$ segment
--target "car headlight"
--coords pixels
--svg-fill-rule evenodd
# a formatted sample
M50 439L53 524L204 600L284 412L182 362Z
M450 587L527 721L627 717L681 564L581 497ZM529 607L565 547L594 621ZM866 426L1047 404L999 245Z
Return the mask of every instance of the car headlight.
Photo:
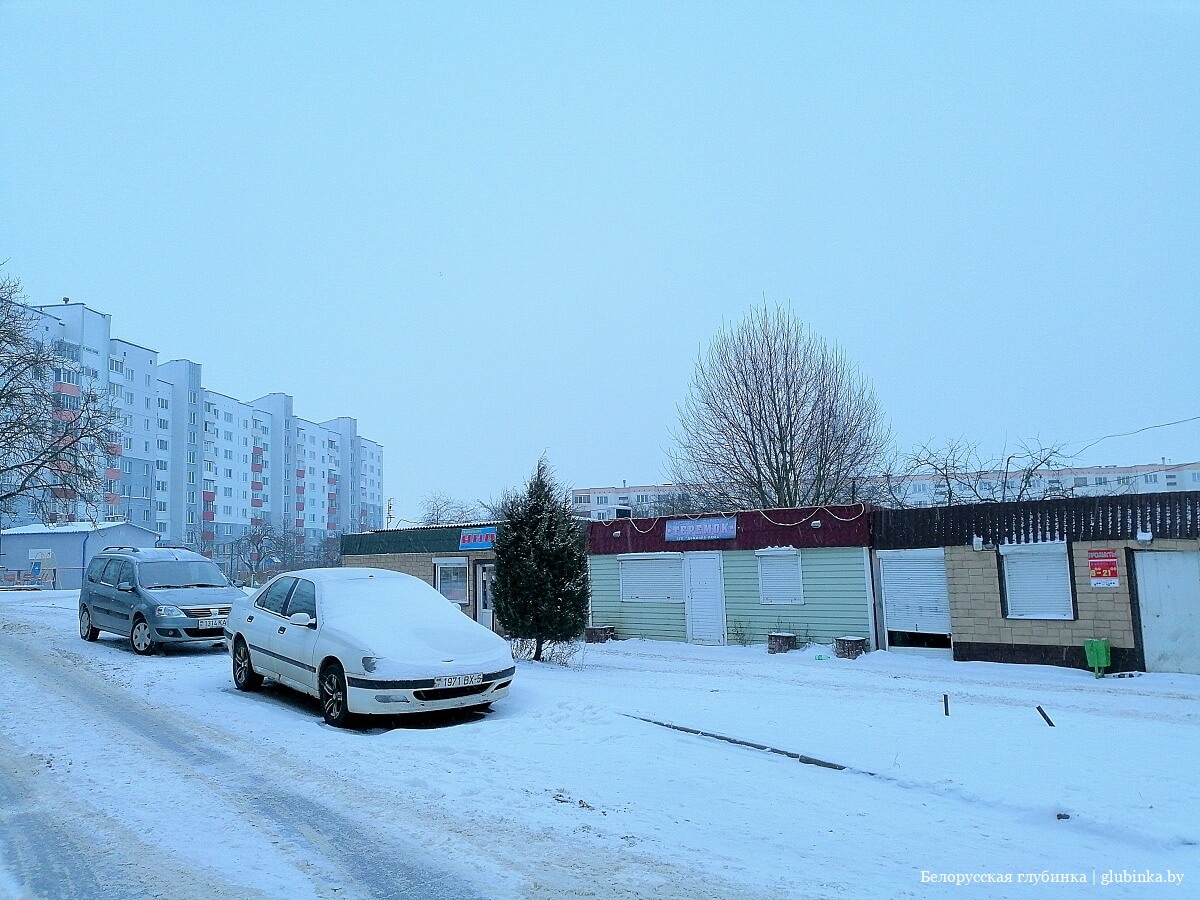
M372 673L375 671L378 660L374 657L368 656L362 657L362 666L365 672Z
M184 617L184 614L181 609L175 606L166 605L168 606L157 606L155 609L155 615L158 617Z

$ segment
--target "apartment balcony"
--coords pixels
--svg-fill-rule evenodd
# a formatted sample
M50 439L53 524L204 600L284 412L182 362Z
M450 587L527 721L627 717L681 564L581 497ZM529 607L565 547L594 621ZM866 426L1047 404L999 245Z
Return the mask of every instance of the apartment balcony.
M338 508L334 506L330 506L326 508L328 517L332 518L336 516L338 512Z
M303 528L305 523L304 519L300 518L295 520L295 528L299 529Z
M304 495L305 491L305 486L301 484L295 485L295 493L298 495Z
M51 489L51 494L55 499L66 500L73 500L77 498L77 493L75 490L61 486L53 486Z
M297 479L302 479L307 475L307 470L303 468L299 468L295 470L295 475Z
M256 473L263 473L263 464L260 462L255 462L250 464L251 472Z
M121 498L118 494L109 492L104 495L104 503L111 505L115 505L119 503Z
M262 508L263 504L263 499L252 499L250 502L252 508Z
M257 562L261 558L261 554L257 551L253 551L249 554L249 558L251 562Z
M60 409L54 409L52 416L56 421L70 422L75 421L79 416L79 412L74 410Z
M250 485L250 489L255 492L262 491L263 487L263 482L259 481L251 481Z
M201 555L207 558L212 559L214 554L212 550L207 549L201 551ZM208 539L211 540L211 538Z
M263 524L263 519L260 517L252 517L250 520L251 527L261 527Z
M259 457L263 456L263 447L256 445L252 447L251 452L252 456Z
M201 539L204 541L211 541L215 539L215 531L210 530L206 530L201 532Z
M209 522L215 521L215 512L211 511L203 511L201 514L202 521Z
M334 475L330 475L327 479L327 484L333 486L337 485L339 482L338 476Z
M106 480L113 481L119 480L121 472L118 468L109 467L106 471ZM61 468L56 467L58 471L66 471L73 468L69 463L65 463L63 467Z
M81 396L81 390L79 386L69 383L57 381L53 383L53 392L58 394L77 397Z
M302 534L298 534L296 537L296 541L297 545L301 545L305 543L305 536Z
M332 531L336 530L338 526L333 522L329 522L326 527L328 531Z
M215 502L216 496L215 491L204 490L202 493L202 498L203 502L208 503Z
M327 501L333 502L337 500L337 494L334 492L329 492L327 495Z

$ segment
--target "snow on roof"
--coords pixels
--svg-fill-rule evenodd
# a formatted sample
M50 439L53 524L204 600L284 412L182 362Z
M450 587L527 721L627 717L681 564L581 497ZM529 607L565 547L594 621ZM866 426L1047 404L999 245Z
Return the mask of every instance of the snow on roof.
M128 526L147 531L148 530L124 521L117 522L70 522L57 525L27 525L4 529L1 534L8 535L35 534L79 533L96 531L121 526Z

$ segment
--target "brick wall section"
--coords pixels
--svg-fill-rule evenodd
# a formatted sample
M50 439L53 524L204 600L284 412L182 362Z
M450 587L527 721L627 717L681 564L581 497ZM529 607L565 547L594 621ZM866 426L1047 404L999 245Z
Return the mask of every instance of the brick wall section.
M472 618L476 618L476 603L475 562L479 560L490 562L494 562L494 554L490 550L432 553L400 553L349 555L343 556L343 565L348 567L357 566L377 568L400 572L418 577L433 587L435 583L435 573L434 558L466 557L468 561L468 604L462 609Z
M1135 645L1125 548L1146 549L1131 541L1102 541L1097 542L1073 542L1070 547L1078 619L1071 621L1043 620L1012 620L1003 618L996 551L976 551L969 547L946 547L945 552L954 642L1077 647L1088 638L1108 638L1114 648L1132 649ZM1115 588L1091 587L1087 551L1092 549L1115 549L1119 551L1120 585ZM1152 549L1160 551L1198 549L1196 540L1154 540Z

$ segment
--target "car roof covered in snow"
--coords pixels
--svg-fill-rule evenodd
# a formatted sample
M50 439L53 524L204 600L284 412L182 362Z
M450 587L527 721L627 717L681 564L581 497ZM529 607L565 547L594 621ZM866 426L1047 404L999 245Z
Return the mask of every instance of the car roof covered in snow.
M339 567L337 568L315 568L286 572L290 576L301 577L322 585L335 585L371 579L405 581L414 577L386 569L363 567Z
M143 562L186 561L190 562L199 561L211 561L202 555L183 548L143 548L121 547L106 547L96 556L121 556Z

